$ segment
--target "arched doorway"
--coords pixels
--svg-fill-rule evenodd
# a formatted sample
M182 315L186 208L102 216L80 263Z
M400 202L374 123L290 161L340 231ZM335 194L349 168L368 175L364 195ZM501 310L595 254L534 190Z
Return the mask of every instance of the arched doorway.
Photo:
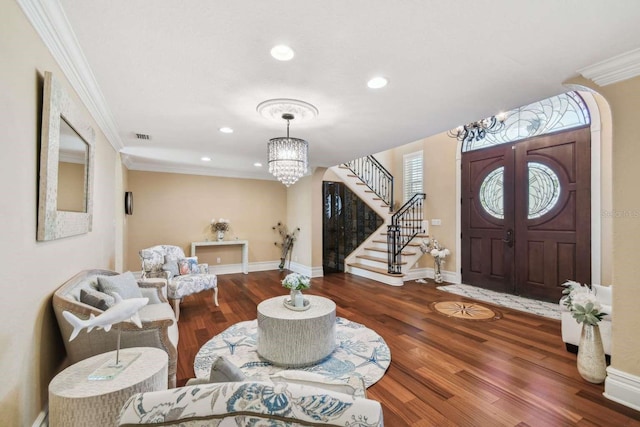
M589 112L582 98L576 92L570 92L507 112L503 131L467 143L462 147L461 166L461 274L462 282L494 290L557 302L563 289L561 285L567 280L591 282L591 137Z

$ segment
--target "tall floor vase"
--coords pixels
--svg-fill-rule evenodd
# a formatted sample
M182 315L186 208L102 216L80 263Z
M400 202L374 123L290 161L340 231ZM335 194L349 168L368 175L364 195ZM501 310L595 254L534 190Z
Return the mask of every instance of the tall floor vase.
M582 378L589 382L597 384L601 383L605 380L606 374L606 366L605 355L601 336L599 326L583 323L577 358L577 368Z

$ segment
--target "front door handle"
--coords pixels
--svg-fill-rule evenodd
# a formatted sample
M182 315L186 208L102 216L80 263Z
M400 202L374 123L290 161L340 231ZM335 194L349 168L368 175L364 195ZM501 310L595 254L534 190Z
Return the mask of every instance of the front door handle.
M505 243L510 247L513 247L514 242L513 235L513 231L512 229L508 229L506 232L506 238L501 240Z

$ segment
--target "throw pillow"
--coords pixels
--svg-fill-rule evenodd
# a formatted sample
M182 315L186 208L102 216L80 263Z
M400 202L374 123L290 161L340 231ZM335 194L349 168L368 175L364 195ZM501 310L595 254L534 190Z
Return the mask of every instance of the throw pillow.
M80 302L87 304L104 311L110 307L114 305L115 301L114 297L102 292L92 289L81 289L80 296Z
M198 259L196 255L192 257L182 258L178 259L179 275L193 274L200 274L200 269L198 265Z
M122 299L138 298L142 298L142 294L135 278L131 272L127 272L119 275L109 276L98 276L98 282L99 290L109 295L113 296L113 293L117 293Z
M167 260L163 265L161 270L166 271L170 273L170 275L169 279L170 279L180 274L179 268L177 260Z
M210 383L225 382L234 382L243 381L247 378L242 371L236 366L230 362L223 356L218 356L213 362L211 367L209 381Z
M284 370L270 376L270 379L275 382L281 381L282 382L313 386L327 390L338 392L354 396L360 396L364 394L366 389L361 378L351 377L347 380L334 379L330 379L316 373L298 370Z

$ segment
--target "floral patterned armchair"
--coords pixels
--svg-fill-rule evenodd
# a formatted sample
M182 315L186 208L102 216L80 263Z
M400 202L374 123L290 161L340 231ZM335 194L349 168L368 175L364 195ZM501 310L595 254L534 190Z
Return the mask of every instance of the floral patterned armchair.
M384 424L381 404L374 400L325 389L320 386L314 386L283 382L276 383L252 381L242 381L190 386L169 390L134 394L125 404L120 413L119 426L145 425L180 426L216 426L220 427L255 426L316 426L325 425L339 427L382 427Z
M167 278L167 296L174 309L176 320L180 312L179 305L183 297L207 290L214 289L213 300L218 307L218 299L217 276L209 273L208 264L198 264L197 257L186 257L181 247L170 245L157 245L140 251L139 255L142 262L142 278Z

